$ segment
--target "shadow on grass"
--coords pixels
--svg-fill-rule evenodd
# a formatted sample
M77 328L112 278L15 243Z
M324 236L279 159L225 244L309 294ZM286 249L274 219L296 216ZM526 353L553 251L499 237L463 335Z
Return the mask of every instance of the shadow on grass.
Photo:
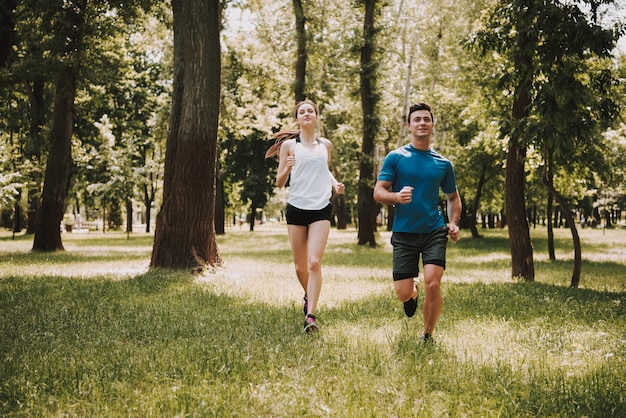
M433 405L445 395L444 409L453 416L454 408L468 408L478 414L498 405L510 416L535 416L546 410L544 404L563 395L572 404L583 405L581 415L620 407L619 396L613 394L621 382L593 382L594 374L585 375L592 395L601 395L600 386L611 389L601 401L592 399L577 385L571 387L568 380L547 381L539 370L526 377L502 364L492 367L459 361L454 354L438 347L421 351L414 341L419 329L419 318L412 318L411 331L403 331L406 322L401 306L391 293L338 304L336 308L323 308L320 321L323 330L316 336L302 333L302 312L299 303L287 308L250 300L244 292L239 298L222 294L210 284L197 284L187 273L158 270L119 281L95 277L91 280L38 277L34 279L11 277L0 281L0 345L5 361L0 376L0 411L8 414L45 415L71 415L78 400L83 415L101 415L106 412L121 416L136 408L157 407L163 415L173 415L182 408L178 400L187 395L189 411L202 415L199 409L206 405L206 414L228 404L230 415L292 415L293 410L281 410L280 401L290 397L308 407L309 392L302 393L302 388L315 388L340 415L357 416L368 410L394 411L401 416L416 416L416 403L396 404L399 397ZM624 314L624 293L569 289L534 283L513 284L448 284L444 285L445 320L448 324L474 317L498 316L519 324L540 317L559 326L563 320L588 325L599 320L617 323ZM377 328L400 329L400 334L374 345L369 338ZM551 416L563 411L560 402L547 410ZM349 333L344 326L361 334Z
M530 321L538 318L565 323L586 325L600 320L614 322L622 320L626 312L626 293L585 289L576 289L533 282L534 283L474 284L456 284L443 287L446 313L452 320L490 316L517 321Z
M111 262L126 260L149 260L149 256L143 251L134 252L132 251L105 251L98 253L59 252L47 253L0 253L0 258L7 260L11 259L11 264L20 265L67 265L88 263Z

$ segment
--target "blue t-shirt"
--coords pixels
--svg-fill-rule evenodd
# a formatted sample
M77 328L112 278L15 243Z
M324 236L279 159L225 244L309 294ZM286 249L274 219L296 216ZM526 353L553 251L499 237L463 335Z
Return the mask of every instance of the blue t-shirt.
M399 192L405 185L414 187L411 203L395 205L395 215L392 229L396 232L429 233L445 225L444 217L439 207L439 190L446 194L452 193L457 190L454 171L451 162L432 149L425 151L416 149L410 143L391 152L386 156L378 177L378 181L387 181L392 183L392 191Z

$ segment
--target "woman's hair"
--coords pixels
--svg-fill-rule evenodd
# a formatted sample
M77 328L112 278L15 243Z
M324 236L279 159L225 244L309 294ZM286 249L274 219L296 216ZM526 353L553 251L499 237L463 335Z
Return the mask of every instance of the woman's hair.
M319 116L319 109L317 105L312 101L307 99L307 100L300 101L300 102L296 104L294 111L294 119L297 119L297 114L299 109L302 105L307 104L311 105L314 109L316 113L317 116Z
M270 138L275 140L274 144L270 147L266 153L265 158L273 157L279 154L281 146L283 141L290 139L295 138L299 135L300 131L299 128L295 130L282 130L278 132L273 134ZM307 104L311 105L314 109L318 117L319 115L319 109L317 105L312 101L307 99L308 100L301 101L296 104L293 115L296 120L299 108L303 105Z

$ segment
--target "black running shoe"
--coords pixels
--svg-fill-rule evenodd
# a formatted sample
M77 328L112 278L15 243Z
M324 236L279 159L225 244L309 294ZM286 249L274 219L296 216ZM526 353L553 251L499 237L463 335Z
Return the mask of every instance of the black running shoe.
M303 309L305 317L306 316L308 312L308 300L306 296L304 296L303 301L304 299L304 304Z
M319 330L317 324L316 326L315 316L310 314L308 314L304 322L304 332L309 333L318 332Z
M433 339L431 335L428 333L425 334L424 333L420 339L420 342L424 344L431 344L433 343Z
M415 316L414 315L418 307L419 285L419 281L415 280L414 279L414 284L416 291L416 295L415 297L408 300L408 301L404 302L404 308L405 314L409 317Z
M417 303L417 297L416 297L408 300L409 301L404 302L404 308L405 314L409 317L413 317L417 309L418 304Z

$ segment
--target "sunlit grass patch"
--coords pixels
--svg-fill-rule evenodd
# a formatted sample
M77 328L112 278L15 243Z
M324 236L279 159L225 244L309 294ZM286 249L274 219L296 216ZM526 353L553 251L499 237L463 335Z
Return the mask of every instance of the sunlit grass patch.
M492 367L504 364L515 372L527 373L529 369L560 371L567 376L582 376L611 363L621 344L619 338L604 331L598 331L591 325L587 327L579 326L568 326L556 327L542 319L522 324L514 322L495 319L489 320L475 320L459 321L451 328L447 330L442 338L442 346L464 362Z
M626 416L626 276L623 261L591 261L595 253L614 250L588 240L587 229L581 233L587 254L580 289L568 289L572 261L559 251L556 263L537 256L535 283L511 280L507 231L488 231L482 240L465 239L448 247L448 263L442 286L444 305L433 345L421 345L423 293L417 315L408 319L393 290L388 232L380 233L379 248L356 246L356 231L332 231L323 265L324 282L319 307L320 333L311 336L302 331L302 290L296 278L286 231L275 226L270 230L230 233L217 239L224 265L193 278L188 271L148 270L152 242L148 238L107 234L86 234L64 240L68 252L30 255L28 238L0 241L0 416L228 416L449 417ZM534 236L536 255L545 250L543 238ZM556 246L566 248L569 243L560 230ZM612 239L616 248L626 248L616 233Z
M238 257L230 259L228 263L221 267L205 272L197 278L197 283L209 286L212 292L219 294L225 294L251 301L267 303L274 306L285 306L302 303L303 291L296 277L294 267L290 259L280 263L269 261L256 261L252 263L248 262L244 259ZM357 303L359 300L390 291L390 282L389 273L386 269L374 268L365 272L357 267L349 267L332 266L323 268L323 282L319 308L322 311L348 303Z

